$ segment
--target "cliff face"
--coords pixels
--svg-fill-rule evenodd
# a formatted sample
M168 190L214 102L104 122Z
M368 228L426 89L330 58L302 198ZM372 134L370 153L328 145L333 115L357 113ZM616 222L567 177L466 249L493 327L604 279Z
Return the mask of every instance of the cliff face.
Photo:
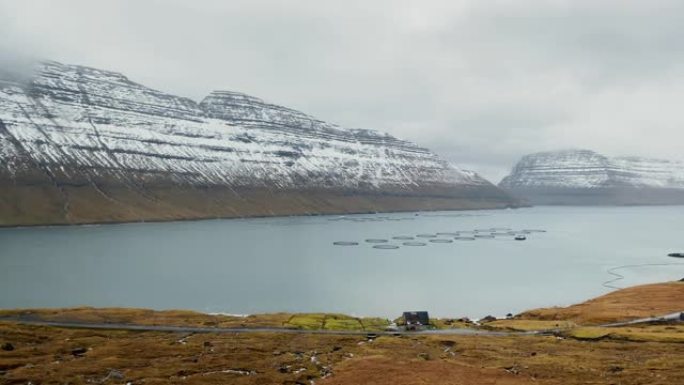
M76 223L245 216L362 212L375 211L504 207L514 203L509 196L474 173L458 169L427 150L388 135L369 130L349 130L319 120L298 111L268 103L244 94L222 91L213 92L200 103L154 90L133 82L121 74L85 67L46 62L41 64L29 83L0 82L0 224Z
M533 204L626 204L630 205L649 204L684 204L684 163L675 161L634 157L620 157L610 158L588 150L563 151L538 153L525 156L516 164L511 173L500 182L499 186L517 196Z

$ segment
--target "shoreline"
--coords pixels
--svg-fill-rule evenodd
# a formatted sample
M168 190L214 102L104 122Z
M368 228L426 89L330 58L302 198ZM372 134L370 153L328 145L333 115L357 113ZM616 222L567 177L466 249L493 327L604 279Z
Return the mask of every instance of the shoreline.
M243 220L277 218L299 218L316 217L337 216L370 215L411 213L459 212L486 211L496 211L515 210L538 207L583 208L637 208L668 207L684 207L684 204L649 204L627 205L574 205L552 204L529 205L522 204L518 205L509 205L502 207L464 208L459 209L409 210L368 211L329 213L309 213L282 215L265 215L229 216L163 219L136 220L124 221L102 221L67 223L27 224L20 225L6 224L0 224L0 230L9 229L57 228L70 227L79 227L136 224L155 223L175 223L225 220Z
M134 224L157 223L177 223L200 221L233 220L266 219L269 218L296 218L338 216L365 215L391 214L412 213L457 212L488 211L492 211L511 210L535 207L530 205L521 205L517 206L510 205L503 207L498 207L468 208L444 210L445 209L425 210L363 211L353 212L327 213L308 213L285 215L260 215L238 216L212 217L183 218L169 219L160 219L121 221L102 221L70 223L30 224L20 225L0 224L0 230L7 229L59 228L66 227L79 227Z
M247 325L254 324L271 327L280 326L290 328L319 326L325 330L327 321L335 324L344 321L346 330L355 324L362 326L361 330L366 330L364 322L372 323L374 329L383 328L402 321L400 317L394 319L375 316L362 316L323 312L284 312L245 314L234 314L226 312L204 312L181 309L173 309L159 310L147 308L121 307L101 307L81 306L76 307L23 308L0 309L0 321L9 321L16 320L77 323L85 320L125 324L135 320L142 320L142 326L149 323L156 325L158 320L181 320L185 322L208 322L218 325L222 322L226 322L230 325ZM633 293L637 293L639 303L648 304L648 300L657 301L660 296L660 304L646 307L647 311L635 311L631 317L625 312L625 318L611 318L606 320L605 324L627 322L642 318L651 318L684 311L684 281L669 281L660 283L645 284L614 290L600 296L567 306L553 305L549 307L525 310L515 315L496 316L490 315L472 319L466 316L431 317L430 320L437 329L462 328L476 328L495 321L519 320L529 318L538 318L538 314L583 307L593 303L617 298L627 302L629 306L635 307ZM669 299L673 306L666 305Z

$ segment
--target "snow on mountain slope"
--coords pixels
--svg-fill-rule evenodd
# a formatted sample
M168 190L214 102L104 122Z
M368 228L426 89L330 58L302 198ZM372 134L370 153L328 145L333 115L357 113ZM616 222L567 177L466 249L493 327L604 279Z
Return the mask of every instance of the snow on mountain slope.
M684 162L668 160L636 157L617 157L610 160L614 166L613 177L617 184L659 188L673 188L684 189Z
M584 187L601 186L609 181L609 159L589 150L545 152L524 156L515 166L510 175L501 180L500 187L527 187L536 186L559 187L571 186L576 187Z
M500 182L499 186L520 196L533 203L592 202L634 204L659 204L684 203L684 162L634 157L620 157L610 158L589 150L567 150L563 151L535 153L525 156L515 165L511 173Z
M47 183L59 188L62 200L71 199L64 186L91 186L110 201L117 200L106 194L106 186L137 190L147 197L151 186L163 185L201 187L214 186L223 187L239 195L238 190L299 191L310 189L381 194L417 194L464 198L463 189L468 190L467 199L478 199L478 191L484 197L506 205L512 202L505 194L476 174L458 169L424 148L375 131L345 129L288 108L266 103L260 99L235 92L214 91L200 103L154 90L133 82L118 73L80 66L46 62L40 65L33 79L27 85L0 81L0 176L14 185Z
M538 153L525 156L517 163L510 175L501 180L500 186L505 187L563 187L588 188L629 186L642 187L684 188L684 163L673 161L633 157L622 157L610 158L588 150L570 150L564 151Z
M79 172L112 173L122 170L154 175L162 172L181 182L239 185L264 185L282 187L305 185L345 187L417 186L429 184L486 184L482 179L462 172L426 150L389 136L369 131L351 131L317 120L297 111L267 104L256 98L230 92L215 92L198 105L190 100L160 93L131 82L119 74L88 68L47 63L26 92L17 87L0 90L0 117L8 133L16 139L35 161L52 169L75 165Z

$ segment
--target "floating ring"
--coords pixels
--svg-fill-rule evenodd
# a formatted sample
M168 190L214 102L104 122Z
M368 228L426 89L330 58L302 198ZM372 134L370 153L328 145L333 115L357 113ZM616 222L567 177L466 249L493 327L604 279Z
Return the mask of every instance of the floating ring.
M387 244L383 244L381 245L374 245L373 248L380 249L397 249L400 247L396 245Z

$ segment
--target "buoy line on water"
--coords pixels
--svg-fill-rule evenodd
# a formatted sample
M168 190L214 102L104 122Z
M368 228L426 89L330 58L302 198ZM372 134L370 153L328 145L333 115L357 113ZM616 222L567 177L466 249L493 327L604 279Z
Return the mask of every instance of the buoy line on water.
M396 221L415 220L415 218L411 217L400 217L396 218L386 217L338 217L334 218L330 218L326 220L332 222L344 221L355 222L359 223L368 222Z
M613 286L612 283L616 282L625 278L624 276L614 271L627 268L631 268L651 266L665 266L680 265L684 265L684 263L646 263L648 264L625 265L614 267L606 270L607 273L614 276L615 278L609 280L602 283L602 286L613 289L622 289L621 287Z
M492 227L487 229L462 230L447 232L423 233L412 235L398 235L387 238L368 238L362 241L336 241L332 244L339 246L354 246L358 245L362 242L372 244L378 244L379 247L372 246L373 248L382 249L393 249L400 248L400 246L391 244L389 240L408 241L401 244L405 246L425 246L429 243L453 243L453 240L462 241L473 241L479 239L492 239L505 236L515 236L515 240L523 240L525 237L521 234L539 233L546 232L546 230L538 229L531 229L507 231L508 227ZM343 217L335 220L366 221L370 220L365 218L347 218ZM377 221L391 219L384 217L380 217L375 219L369 219Z

